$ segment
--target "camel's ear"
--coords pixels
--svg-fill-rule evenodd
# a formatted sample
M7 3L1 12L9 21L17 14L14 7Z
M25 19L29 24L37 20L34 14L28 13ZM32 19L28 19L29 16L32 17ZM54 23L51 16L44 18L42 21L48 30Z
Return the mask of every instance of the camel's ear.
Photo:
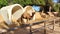
M24 13L23 8L20 4L15 4L15 5L12 9L11 13L14 13L10 15L12 15L12 19L14 19L19 20L17 19L21 18L22 14Z
M22 8L21 10L20 8L19 10L15 12L12 16L12 20L13 18L17 20L22 16L23 12Z

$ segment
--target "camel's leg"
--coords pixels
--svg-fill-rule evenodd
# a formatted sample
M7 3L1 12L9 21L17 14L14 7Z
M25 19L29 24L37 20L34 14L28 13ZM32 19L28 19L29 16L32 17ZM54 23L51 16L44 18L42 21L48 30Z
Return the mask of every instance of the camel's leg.
M19 22L15 21L15 24L18 26L20 26Z
M6 25L6 24L2 22L0 25L5 28L8 29L10 28Z
M24 23L23 22L22 18L18 19L17 22L19 22L20 25Z
M27 19L22 18L24 19L22 19L22 24L27 24Z
M15 19L12 20L13 24L15 24L15 26L20 26L19 22Z

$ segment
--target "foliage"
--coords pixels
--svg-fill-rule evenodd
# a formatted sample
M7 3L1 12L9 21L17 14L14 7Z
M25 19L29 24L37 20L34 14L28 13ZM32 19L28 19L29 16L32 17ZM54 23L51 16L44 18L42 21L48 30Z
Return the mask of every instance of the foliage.
M30 5L34 5L32 4L37 5L41 5L46 6L47 4L45 3L47 3L53 7L55 11L58 11L58 7L59 9L58 4L55 4L55 7L53 2L51 1L53 0L0 0L0 8L7 5L14 4L18 3L19 4L23 6ZM47 1L49 2L46 2ZM45 8L46 8L46 7L45 6Z
M9 4L9 5L12 4L16 4L17 3L23 5L21 6L29 5L33 5L31 4L38 5L45 5L45 1L43 0L0 0L0 7L2 7Z
M8 4L7 0L0 0L0 8L4 6L8 5Z
M60 8L60 3L55 3L53 6L54 10L60 12L59 6Z

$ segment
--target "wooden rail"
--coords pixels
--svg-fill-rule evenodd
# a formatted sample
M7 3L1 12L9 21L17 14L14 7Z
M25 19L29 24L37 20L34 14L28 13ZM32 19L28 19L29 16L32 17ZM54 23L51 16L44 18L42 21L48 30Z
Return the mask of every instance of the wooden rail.
M44 34L46 34L46 23L47 25L46 21L47 22L53 21L53 28L52 33L54 30L54 26L56 21L60 19L60 17L55 18L53 19L54 18L51 19L43 20L35 23L42 23L40 22L44 23ZM30 34L34 34L32 32L32 25L34 24L30 24ZM59 25L60 27L60 22Z
M33 34L32 30L32 26L35 25L39 24L44 23L44 34L46 34L46 26L47 22L49 22L53 21L53 32L54 30L54 26L56 21L59 20L60 20L60 17L57 17L55 18L43 20L36 22L29 24L22 25L24 26L21 27L26 27L30 27L30 34ZM16 28L22 28L20 27L22 26L16 26L18 27L11 28L6 30L11 31L16 30ZM60 27L60 22L59 25Z

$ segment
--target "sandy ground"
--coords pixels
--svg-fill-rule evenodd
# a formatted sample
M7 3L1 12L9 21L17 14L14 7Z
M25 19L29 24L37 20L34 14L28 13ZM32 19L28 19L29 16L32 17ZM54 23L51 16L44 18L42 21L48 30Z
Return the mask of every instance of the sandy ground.
M32 30L32 34L45 34L46 31L46 33L47 34L60 34L60 31L59 22L57 21L54 26L54 31L53 28L53 24L52 26L53 21L51 22L47 22L46 26L46 30L44 33L44 23L36 24L37 25L32 25L32 29L31 30ZM28 26L26 27L22 27L15 30L4 32L6 33L0 33L1 34L31 34L30 30L30 27Z
M30 34L30 30L29 25L28 27L20 28L13 31L9 31L5 33L1 33L4 34ZM47 25L46 32L46 34L60 34L60 30L59 23L55 23L54 30L55 31L52 30L53 26L54 25ZM44 34L44 23L43 23L41 24L40 24L32 26L32 30L33 34Z

